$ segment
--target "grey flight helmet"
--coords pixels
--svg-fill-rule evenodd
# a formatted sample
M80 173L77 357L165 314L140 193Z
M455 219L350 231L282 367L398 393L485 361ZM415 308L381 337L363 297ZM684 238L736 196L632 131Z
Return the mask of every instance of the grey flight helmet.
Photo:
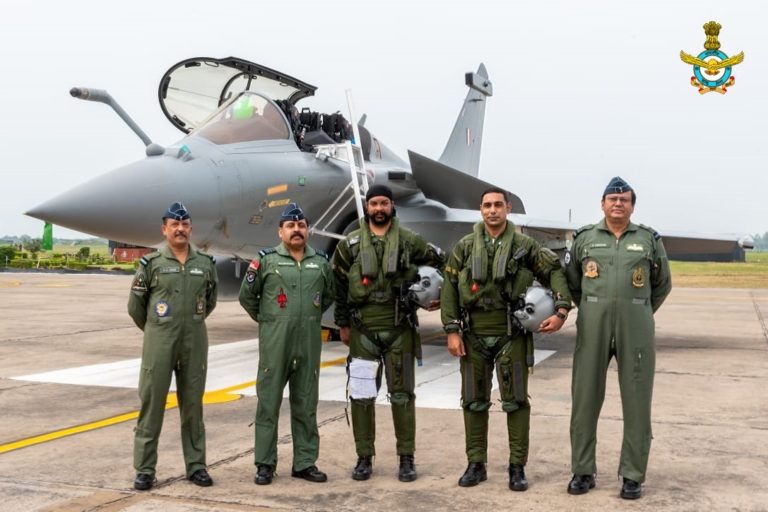
M539 286L532 286L528 288L523 296L524 305L519 309L512 313L522 327L531 332L538 332L540 324L547 318L554 314L555 308L555 304L552 291L546 288Z

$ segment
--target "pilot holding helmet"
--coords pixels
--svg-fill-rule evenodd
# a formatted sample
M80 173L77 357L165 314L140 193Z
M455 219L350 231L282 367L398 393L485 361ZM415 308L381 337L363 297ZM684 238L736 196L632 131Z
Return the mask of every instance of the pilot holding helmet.
M526 491L529 485L523 470L528 458L530 415L527 384L529 370L534 364L533 336L514 319L513 311L520 297L535 279L552 289L555 309L536 326L529 326L543 333L555 332L561 328L571 307L570 295L561 263L554 252L541 246L534 239L516 232L507 217L510 206L506 191L493 187L482 193L480 209L483 221L475 224L473 231L457 242L445 267L445 277L441 297L441 319L448 338L448 351L459 358L462 381L461 394L465 428L465 438L468 467L458 483L462 487L474 486L487 479L486 469L489 410L491 406L492 375L495 364L503 411L507 413L507 425L509 444L509 488L514 491Z
M181 421L181 435L187 478L198 486L211 486L213 482L206 469L206 444L203 417L203 396L205 389L208 343L205 319L216 306L218 280L213 258L191 246L189 241L192 229L189 211L179 202L172 204L162 216L162 232L168 242L160 250L142 257L133 281L128 303L128 312L138 327L144 331L144 338L139 387L141 407L135 432L134 465L137 475L133 487L138 490L148 490L154 485L158 440L162 425L171 378L175 374Z
M313 482L326 482L328 476L315 466L319 452L319 435L317 421L318 390L321 348L321 316L333 303L333 279L327 255L308 246L309 223L302 209L295 203L290 203L281 214L278 233L282 243L273 248L262 250L249 266L241 286L239 302L252 318L259 323L259 363L256 389L258 402L255 419L255 442L254 459L258 470L254 480L257 485L267 485L272 482L277 464L277 437L279 412L286 383L290 386L291 429L293 441L293 462L291 476Z

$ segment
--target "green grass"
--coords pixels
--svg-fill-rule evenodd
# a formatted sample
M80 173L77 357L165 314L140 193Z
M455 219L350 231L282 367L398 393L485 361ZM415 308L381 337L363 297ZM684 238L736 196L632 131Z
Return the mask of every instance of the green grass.
M713 262L686 262L674 261L670 262L672 274L673 285L677 287L703 287L726 288L768 288L768 252L746 252L746 262L731 262L727 263Z

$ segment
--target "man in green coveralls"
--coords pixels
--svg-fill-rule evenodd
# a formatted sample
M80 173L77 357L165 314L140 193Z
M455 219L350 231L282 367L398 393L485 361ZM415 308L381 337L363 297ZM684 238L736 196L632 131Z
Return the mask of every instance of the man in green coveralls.
M617 362L623 414L624 433L618 474L624 478L620 496L625 499L639 499L646 472L651 441L651 402L655 366L654 315L671 290L670 268L660 234L646 226L633 224L630 220L636 200L635 191L620 177L614 177L604 191L601 202L604 218L597 224L584 226L575 233L571 250L566 256L566 271L569 285L578 308L577 339L573 360L571 434L573 476L567 488L569 494L583 494L595 486L596 463L595 458L597 423L605 392L607 366L613 356Z
M412 482L417 478L414 460L415 442L415 399L414 360L420 357L421 344L418 336L416 311L406 299L408 286L417 278L419 265L429 265L441 269L444 263L441 251L410 230L400 227L395 214L392 190L383 185L374 185L366 192L366 214L359 227L337 245L333 260L336 288L335 320L340 329L341 339L350 349L348 360L349 392L353 431L358 459L352 474L354 480L368 480L372 473L372 458L375 454L375 402L381 382L382 368L386 375L399 459L399 481Z
M512 321L512 311L517 308L519 298L533 282L534 277L543 285L551 288L555 299L555 312L541 323L538 332L551 333L561 328L571 307L571 301L563 268L557 255L528 236L515 232L514 225L506 219L510 206L506 191L493 187L484 192L481 197L480 211L483 220L475 225L472 233L465 236L456 244L445 267L446 278L441 293L441 315L450 354L461 358L462 398L468 466L458 483L462 487L474 486L487 479L486 469L489 410L491 406L492 375L495 364L503 411L507 413L507 423L509 447L509 488L514 491L525 491L529 486L524 470L528 455L529 442L530 404L528 398L528 373L534 362L533 335Z
M138 490L148 490L154 485L158 440L161 430L171 377L175 372L178 401L181 419L181 435L187 478L198 486L211 486L213 482L206 469L205 434L203 419L203 396L205 389L208 347L205 319L216 306L218 280L213 258L193 248L189 240L192 228L189 213L183 205L177 202L172 204L163 215L161 229L167 243L162 249L142 257L133 282L128 304L128 312L138 327L144 331L144 337L139 389L141 408L135 430L134 465L137 475L133 487Z
M314 482L327 482L327 475L316 467L319 449L319 436L317 422L318 389L321 351L321 318L324 311L329 308L333 300L333 280L327 255L308 246L309 223L300 207L295 203L290 203L280 216L278 235L282 242L276 247L260 251L258 256L251 262L241 286L239 302L252 318L259 323L259 364L256 389L258 402L255 419L255 445L254 456L257 473L254 480L259 486L272 483L277 462L277 437L279 412L285 385L289 383L293 455L292 476Z

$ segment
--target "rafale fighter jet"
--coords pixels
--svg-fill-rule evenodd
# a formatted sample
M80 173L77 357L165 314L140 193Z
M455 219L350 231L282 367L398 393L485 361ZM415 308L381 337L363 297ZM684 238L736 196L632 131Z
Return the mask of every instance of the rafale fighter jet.
M219 256L219 275L237 287L242 263L251 260L259 250L275 245L279 215L288 202L299 202L313 224L313 246L330 251L340 236L354 228L362 213L360 195L372 183L383 183L393 189L400 222L447 250L480 219L478 209L481 192L492 185L478 178L485 104L493 90L484 65L464 76L468 92L445 150L437 161L409 151L409 163L399 158L364 126L365 117L353 125L341 114L316 112L299 106L299 100L315 94L316 87L274 70L237 58L192 58L173 65L160 81L159 96L161 108L172 124L187 135L166 148L152 142L105 91L77 88L70 90L73 97L109 103L146 144L146 158L93 179L30 210L28 215L79 231L130 244L153 247L161 242L157 212L179 199L192 211L194 221L192 243ZM566 249L574 224L530 218L519 196L512 194L511 220L517 228L555 250ZM663 235L670 254L720 254L731 260L750 240Z

